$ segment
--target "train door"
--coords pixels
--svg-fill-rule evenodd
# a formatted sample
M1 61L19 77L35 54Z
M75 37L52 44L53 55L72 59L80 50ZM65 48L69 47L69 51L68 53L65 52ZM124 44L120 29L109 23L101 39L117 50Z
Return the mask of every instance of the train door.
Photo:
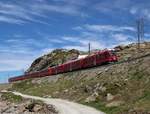
M73 62L72 63L72 70L76 70L80 68L80 61L78 60Z
M96 64L98 65L102 65L100 64L104 63L105 59L104 61L105 57L104 53L98 53L96 56Z
M49 76L52 75L52 68L48 68L48 74Z
M96 62L96 55L94 53L93 58L93 65L96 66L97 65Z

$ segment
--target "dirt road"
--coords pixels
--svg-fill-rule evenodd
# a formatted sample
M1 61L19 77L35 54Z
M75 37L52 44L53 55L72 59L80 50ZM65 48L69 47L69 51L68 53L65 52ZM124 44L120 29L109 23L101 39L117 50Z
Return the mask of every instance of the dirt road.
M34 96L26 95L16 92L12 92L16 95L19 95L25 98L29 98L37 100L40 100L47 104L50 104L55 106L56 110L58 110L59 114L106 114L104 113L99 111L93 108L79 104L72 102L70 102L65 100L57 99L49 98L45 98Z

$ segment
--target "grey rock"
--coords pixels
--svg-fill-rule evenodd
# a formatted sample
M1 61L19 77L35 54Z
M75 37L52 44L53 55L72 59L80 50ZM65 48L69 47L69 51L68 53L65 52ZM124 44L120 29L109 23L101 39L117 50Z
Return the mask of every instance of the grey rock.
M114 99L114 97L111 93L107 93L107 99L106 97L107 101L110 101Z
M87 103L96 101L96 97L92 95L88 97L85 99L86 104Z

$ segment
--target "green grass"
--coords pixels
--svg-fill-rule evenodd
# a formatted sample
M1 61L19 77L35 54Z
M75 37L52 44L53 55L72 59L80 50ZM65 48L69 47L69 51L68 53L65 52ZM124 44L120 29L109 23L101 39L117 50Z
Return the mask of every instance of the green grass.
M143 95L143 96L140 97L135 103L135 107L137 107L137 108L146 110L150 111L150 91L145 91Z
M90 106L96 108L98 110L105 112L107 114L118 114L124 110L126 110L120 107L107 107L106 108L105 103L101 102L91 102L89 103L81 103L84 105Z
M7 93L3 93L1 97L2 99L10 102L18 103L22 101L24 99L22 97L18 95L14 95L13 93L5 92Z
M33 95L39 96L50 95L54 92L58 91L60 92L66 89L68 89L74 85L74 81L69 80L65 80L57 81L56 83L52 82L50 83L46 82L39 84L34 84L30 81L32 80L25 80L27 81L23 81L18 83L14 83L12 87L12 90L18 91L24 93L28 94Z
M90 106L107 113L108 114L119 114L123 112L127 112L132 109L140 109L144 111L150 109L150 76L149 72L145 71L145 70L133 65L133 66L128 68L127 72L126 74L123 70L121 73L110 74L112 73L107 73L99 74L103 76L96 76L92 78L86 78L86 76L80 71L72 72L63 74L56 82L50 82L46 81L39 83L41 84L34 83L33 84L31 80L28 80L20 82L13 84L12 89L23 93L38 96L47 96L49 95L53 97L58 97L63 99L67 99L79 102L80 103ZM96 101L98 102L94 102L86 103L84 102L87 97L91 95L92 94L84 91L86 85L87 86L94 88L93 87L98 83L106 87L106 91L104 92L100 92L100 94L101 98ZM106 107L107 101L106 102L106 97L107 93L111 93L113 95L118 95L118 93L121 97L121 100L125 102L124 105L123 105L116 107ZM69 93L64 93L64 89L65 90L68 89ZM54 94L55 92L59 92L58 94Z

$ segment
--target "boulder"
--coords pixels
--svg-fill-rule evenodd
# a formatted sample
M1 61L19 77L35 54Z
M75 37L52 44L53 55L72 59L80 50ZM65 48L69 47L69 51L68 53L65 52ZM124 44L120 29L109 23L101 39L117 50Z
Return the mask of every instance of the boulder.
M49 112L52 112L49 114L58 114L58 110L56 110L56 108L52 105L47 105L46 107Z
M85 99L86 104L87 103L96 101L99 96L100 95L96 92L93 93L93 94Z
M33 112L40 112L38 111L42 110L43 106L42 108L42 105L36 104L35 105L33 108Z
M92 87L91 87L87 85L86 85L84 89L85 92L88 93L92 93L93 91Z
M92 95L88 97L85 99L86 104L87 103L96 101L96 97Z
M70 91L67 89L63 91L65 92L63 93L68 93Z
M107 95L106 100L109 101L113 100L114 98L114 97L111 93L107 93Z
M124 45L121 45L117 46L113 49L116 51L120 51L124 49L126 47Z
M18 110L19 114L20 114L26 111L26 109L24 105L25 104L22 104L18 106Z

